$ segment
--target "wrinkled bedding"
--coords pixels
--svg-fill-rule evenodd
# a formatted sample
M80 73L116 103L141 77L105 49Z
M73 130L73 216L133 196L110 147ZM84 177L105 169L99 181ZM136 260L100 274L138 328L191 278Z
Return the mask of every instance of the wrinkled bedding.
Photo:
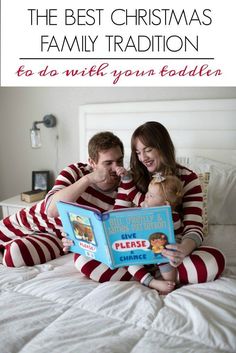
M139 353L151 352L166 353L177 352L186 353L210 353L236 352L236 226L211 226L206 244L214 245L222 249L226 256L227 262L227 267L223 275L219 280L209 283L185 286L178 289L166 296L159 296L157 292L134 282L113 282L98 284L84 277L76 271L73 265L72 254L66 255L43 265L13 269L0 265L0 287L1 291L0 314L0 353L60 353L64 352Z

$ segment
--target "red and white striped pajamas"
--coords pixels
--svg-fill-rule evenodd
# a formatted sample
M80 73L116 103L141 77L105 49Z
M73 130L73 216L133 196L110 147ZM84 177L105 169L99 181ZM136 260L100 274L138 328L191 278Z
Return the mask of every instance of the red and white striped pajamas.
M51 218L47 216L46 209L50 202L51 196L56 192L72 184L84 175L91 173L91 169L87 164L77 163L69 166L62 171L58 177L53 188L47 195L45 199L29 209L25 208L15 214L0 221L0 251L3 251L3 264L7 266L18 267L25 265L30 266L46 262L63 254L61 239L62 226L59 218ZM184 263L180 265L178 269L181 283L186 283L203 282L217 278L222 272L224 268L224 257L217 249L201 248L185 259ZM149 273L144 267L136 268L130 265L129 272L127 268L122 268L111 270L107 266L89 258L75 254L74 259L76 268L83 274L96 281L103 282L111 280L121 280L126 281L134 278L142 282ZM116 191L109 193L103 193L92 187L88 187L86 191L77 199L78 203L98 208L102 212L113 208L117 196L116 208L123 207L129 207L130 202L135 203L135 196L132 201L132 194L136 191L128 192L130 191L122 184L118 196ZM185 168L182 179L185 183L186 194L184 207L185 219L183 223L184 235L195 231L198 238L202 240L201 231L201 226L199 226L199 211L193 213L192 210L196 208L196 204L201 198L198 183L187 176ZM131 195L131 201L126 197Z
M63 229L59 218L51 218L47 216L46 210L50 202L52 195L63 188L72 184L85 175L91 172L91 167L86 164L77 163L69 166L62 171L58 177L52 190L47 194L46 198L30 208L24 208L15 214L0 221L0 250L3 254L2 261L4 265L12 267L18 267L26 265L31 266L45 262L64 254L62 249L61 234ZM95 207L102 211L108 210L113 208L114 202L117 192L115 191L108 194L104 194L89 186L80 198L77 199L78 203Z
M173 214L174 220L176 239L178 243L184 238L189 238L194 240L198 247L192 254L186 257L181 265L177 267L178 273L178 282L183 284L192 283L201 283L217 279L221 274L225 267L225 261L224 256L219 250L212 247L200 246L203 242L202 205L202 192L199 180L196 174L184 167L179 167L179 177L183 183L183 201L181 213L183 214L181 222L179 215ZM88 277L96 281L102 282L114 280L127 280L133 278L143 283L148 275L147 269L142 266L130 266L127 268L112 270L105 265L97 261L86 258L77 254L75 256L75 265L77 269ZM114 208L121 208L134 206L140 206L144 199L144 195L141 195L131 180L123 180L120 185Z

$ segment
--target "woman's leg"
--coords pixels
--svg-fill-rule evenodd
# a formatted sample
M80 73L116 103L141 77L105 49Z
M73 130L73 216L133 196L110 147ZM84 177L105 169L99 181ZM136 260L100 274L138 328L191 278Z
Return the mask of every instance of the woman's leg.
M181 284L187 284L202 283L216 280L221 275L225 268L225 257L221 251L213 247L206 246L202 246L197 249L190 255L186 257L181 265L177 269L178 282Z
M215 248L203 246L196 250L189 256L185 258L183 263L177 268L177 282L182 284L197 283L201 283L215 280L221 275L225 267L225 258L221 251ZM106 265L103 264L96 260L78 254L74 254L74 261L76 269L87 277L97 282L116 281L128 281L134 278L141 283L145 284L145 281L150 275L149 271L143 266L132 266L120 268L112 270Z
M89 258L79 254L74 254L74 263L77 270L84 275L89 278L95 281L100 283L108 281L129 281L133 278L132 276L125 267L119 268L113 270L111 269L106 265L96 260L92 259Z

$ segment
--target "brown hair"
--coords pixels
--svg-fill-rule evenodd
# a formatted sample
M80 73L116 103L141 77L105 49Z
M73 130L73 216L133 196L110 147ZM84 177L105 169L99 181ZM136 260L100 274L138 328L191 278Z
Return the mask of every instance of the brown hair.
M96 163L98 162L99 152L104 151L106 151L112 148L119 147L120 147L123 157L124 155L124 149L122 141L115 135L112 132L106 131L105 132L101 132L96 134L89 140L88 147L88 153L90 158Z
M139 160L136 151L136 140L139 139L145 146L155 148L157 149L160 155L161 161L161 171L163 175L176 174L176 168L175 149L173 143L167 130L163 125L158 122L154 121L150 121L145 123L137 128L134 132L131 139L131 153L130 166L134 181L137 187L141 192L146 193L151 177L147 169Z
M156 240L163 240L165 241L165 245L169 244L168 243L168 239L167 235L161 232L156 232L154 233L153 233L149 236L149 240L150 244L149 249L152 249L151 241ZM162 249L161 248L159 252L161 252Z
M177 176L173 175L168 175L160 181L158 178L153 177L150 183L150 184L159 186L160 190L161 189L164 196L165 200L169 202L169 203L173 210L176 206L181 205L183 193L183 186L181 181Z

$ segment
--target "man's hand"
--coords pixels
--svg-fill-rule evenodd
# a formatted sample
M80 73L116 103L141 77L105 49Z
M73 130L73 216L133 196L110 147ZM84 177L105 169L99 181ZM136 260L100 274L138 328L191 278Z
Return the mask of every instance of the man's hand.
M109 171L104 168L100 168L95 170L91 173L86 175L87 180L88 178L89 184L97 184L109 181L111 178Z
M63 251L66 253L70 252L69 251L69 247L75 244L74 243L72 240L68 239L66 233L62 233L63 238L62 239L63 247Z

